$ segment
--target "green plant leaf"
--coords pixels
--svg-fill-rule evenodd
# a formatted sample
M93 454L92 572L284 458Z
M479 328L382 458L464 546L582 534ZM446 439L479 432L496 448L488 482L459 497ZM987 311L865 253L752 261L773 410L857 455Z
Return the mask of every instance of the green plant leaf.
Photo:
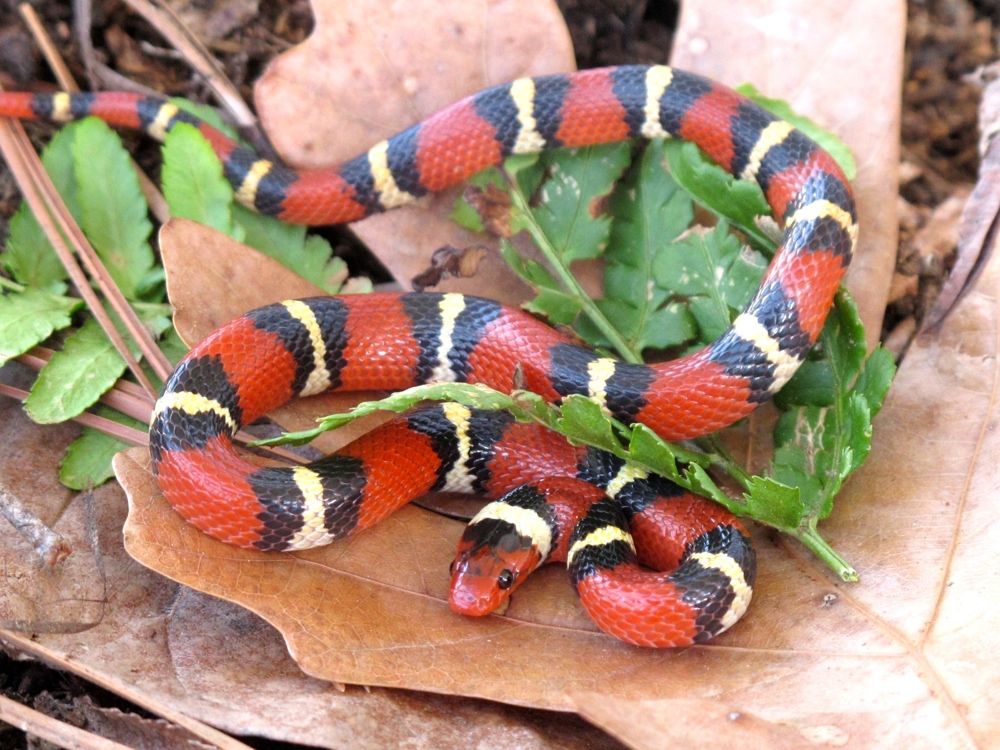
M71 314L82 306L82 300L54 295L42 290L29 288L21 292L11 292L0 296L0 365L42 343L56 331L68 327L71 323Z
M307 430L286 433L274 438L255 441L253 445L301 444L307 442L326 431L338 428L359 418L380 411L405 412L428 400L457 402L471 408L492 409L505 409L524 416L524 404L539 403L545 408L550 408L535 394L520 392L517 396L505 394L483 385L463 383L436 383L416 386L395 392L384 398L359 403L348 412L330 415L317 419L317 427Z
M759 186L754 182L737 179L710 160L692 143L675 140L670 140L664 146L665 155L673 178L694 200L720 217L729 221L747 235L756 249L772 253L776 245L774 239L761 229L759 217L769 215L771 210Z
M231 235L233 231L231 207L234 199L233 189L223 175L222 164L203 135L192 124L178 123L167 135L161 149L163 157L161 179L164 196L173 216L191 219Z
M223 120L218 110L210 106L190 101L186 99L178 97L172 97L168 100L180 109L194 115L235 141L239 141L239 136L235 129L228 123Z
M658 286L687 298L690 309L700 332L699 341L706 343L716 340L729 326L736 314L743 309L756 290L766 264L761 254L743 247L737 238L730 234L726 223L722 222L712 230L693 229L673 247L670 253L663 253L655 257L652 264L653 276Z
M148 207L129 157L117 135L105 124L94 117L79 122L72 148L80 207L81 226L116 283L127 299L136 299L141 282L153 266L154 259L149 240L153 228L148 218Z
M284 264L283 256L302 246L305 240L306 227L302 225L288 224L281 222L274 218L254 212L236 203L231 209L235 223L242 227L244 234L243 242Z
M788 531L796 529L802 522L805 515L805 507L802 502L800 489L796 486L789 486L769 477L754 476L750 479L748 491L745 495L747 513L756 519L761 520L776 528Z
M15 280L30 287L43 288L58 294L65 290L66 272L54 250L27 204L23 202L10 221L6 249L0 256L0 261ZM73 123L59 130L42 152L42 162L54 185L75 218L79 216L72 148L78 123Z
M276 260L291 270L332 294L338 293L346 278L346 268L342 260L332 255L332 247L325 239L317 235L307 235L305 226L282 223L274 218L255 213L235 204L232 209L236 223L243 228L244 242Z
M799 487L808 523L827 517L832 509L835 496L848 476L859 468L870 452L872 436L872 418L879 410L895 371L891 355L880 347L870 356L866 357L864 332L856 306L845 292L840 292L822 333L819 347L822 360L808 363L815 378L810 391L801 382L793 395L801 405L793 407L781 414L774 431L776 449L773 464L773 476L778 482Z
M572 441L600 448L617 455L623 453L623 447L615 432L611 421L600 405L585 396L574 394L564 398L561 405L557 430Z
M892 353L882 346L878 346L867 359L855 385L855 391L865 399L873 418L881 409L896 372L896 366Z
M824 359L806 360L789 382L776 394L774 402L783 412L795 406L811 405L816 406L831 406L836 398L836 385L830 363Z
M606 199L630 162L630 144L621 143L590 147L578 150L556 151L545 154L542 159L548 164L548 177L542 185L533 212L539 225L553 243L561 259L567 265L575 261L599 257L607 247L611 223L611 218L606 209Z
M175 329L172 326L165 330L159 342L159 347L170 363L176 365L180 360L189 350L180 338Z
M29 416L38 423L54 423L73 418L92 405L113 385L125 370L126 364L94 319L88 319L82 327L66 338L62 349L55 353L39 374L24 405Z
M68 446L60 465L59 476L61 483L72 490L82 491L98 486L114 476L111 464L112 457L120 451L129 448L131 444L120 440L96 429L87 427L82 431L81 435ZM101 407L96 413L113 421L146 431L147 425L107 408Z
M678 346L692 339L696 333L694 318L684 305L671 301L672 291L657 284L653 272L654 262L669 262L676 252L675 242L693 220L693 202L677 185L666 169L663 141L654 141L647 145L640 161L616 189L610 203L613 220L608 251L605 255L604 296L597 304L612 325L617 328L634 351ZM582 320L578 330L588 343L605 346L609 343L591 323Z

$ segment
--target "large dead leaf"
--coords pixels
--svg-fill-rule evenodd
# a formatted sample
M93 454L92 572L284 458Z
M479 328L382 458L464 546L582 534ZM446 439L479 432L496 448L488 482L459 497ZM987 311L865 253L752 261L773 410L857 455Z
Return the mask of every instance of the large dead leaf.
M452 615L446 606L447 567L462 524L410 507L368 532L318 550L286 555L237 550L209 539L181 521L158 496L143 450L120 455L115 468L132 501L125 532L128 551L143 563L188 586L238 602L263 616L282 632L294 657L308 673L334 681L455 693L541 707L579 710L600 721L591 693L603 693L615 700L641 700L684 723L677 736L701 726L702 718L685 715L677 701L718 701L720 716L752 714L738 728L760 736L851 739L863 744L896 744L932 737L943 746L961 745L999 729L984 700L997 673L977 663L978 655L1000 645L989 624L994 615L988 594L997 581L987 556L1000 540L991 528L990 485L996 482L995 439L986 428L995 419L997 290L1000 266L995 264L938 339L920 342L905 363L897 385L877 423L876 447L869 465L849 486L824 532L863 571L861 585L840 585L798 547L758 533L761 567L756 599L744 621L710 645L677 652L653 652L627 647L596 632L577 603L563 571L552 567L524 586L505 616L472 621ZM936 446L954 446L947 461L925 452L931 438Z
M285 555L236 550L207 538L181 521L158 496L143 450L120 455L116 467L133 505L125 528L127 549L139 560L180 582L245 605L278 626L305 671L332 680L450 692L555 708L574 708L578 694L600 692L627 700L710 699L768 722L789 724L808 737L820 734L890 745L932 737L946 747L981 740L1000 729L988 702L989 688L1000 676L980 658L1000 646L992 626L997 575L989 557L1000 541L991 500L998 438L989 428L996 418L999 263L994 265L937 339L919 342L902 368L895 390L878 421L878 440L869 465L849 486L825 532L863 572L861 585L838 585L798 548L758 536L762 571L755 601L745 621L711 645L678 652L650 652L624 646L594 631L573 598L563 572L553 568L525 586L505 616L473 621L453 616L446 607L447 565L461 524L409 507L369 532L316 551ZM928 445L949 447L949 458L928 456Z
M552 0L415 0L402 4L345 0L313 0L316 28L307 41L275 59L254 88L260 118L277 150L290 163L300 167L328 166L347 160L452 102L486 87L523 76L570 71L574 68L572 48L562 15ZM353 224L352 228L403 285L429 265L432 252L445 244L460 247L484 244L484 237L465 232L448 219L456 194L454 190L428 199L424 205L400 209ZM511 273L495 251L486 256L476 278L447 280L438 288L470 292L489 290L490 296L513 303L524 299L528 289Z

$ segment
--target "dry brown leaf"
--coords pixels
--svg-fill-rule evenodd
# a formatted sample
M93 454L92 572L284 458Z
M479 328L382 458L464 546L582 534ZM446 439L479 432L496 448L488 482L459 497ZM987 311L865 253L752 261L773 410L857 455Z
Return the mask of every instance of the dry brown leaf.
M683 3L670 62L732 85L751 82L768 97L783 98L795 109L840 136L855 153L859 173L853 183L859 204L860 244L847 279L866 327L870 347L877 341L895 263L898 231L897 210L901 86L906 8L903 0L851 4L848 9L840 0L791 0L787 2L735 3L726 0L703 0Z
M452 102L486 87L524 76L568 71L574 68L572 48L562 15L552 0L492 0L477 3L466 0L414 0L403 7L387 3L362 3L349 0L314 0L315 31L304 43L275 59L255 87L255 98L262 123L280 154L290 163L300 167L328 166L349 159ZM431 197L425 205L400 209L351 225L358 235L404 286L427 266L434 250L446 245L462 248L483 243L484 237L464 231L448 219L457 191ZM493 251L484 260L475 278L446 280L439 289L484 293L507 302L520 302L529 292Z
M581 693L574 696L574 701L580 713L632 747L653 750L673 746L681 748L716 748L753 747L771 750L789 750L802 747L818 737L822 730L813 732L811 738L790 725L768 722L748 713L732 709L716 700L691 700L679 699L666 701L644 700L626 701L600 693ZM845 735L834 730L830 739L840 739ZM678 720L678 717L697 717L697 721ZM814 744L837 744L818 742Z
M472 621L450 615L446 607L447 566L461 524L408 507L376 529L324 549L289 555L268 555L232 549L204 537L180 521L162 502L148 473L148 458L139 450L119 457L117 469L133 503L125 534L130 553L178 581L243 604L276 625L305 671L336 681L455 692L514 703L585 711L596 722L610 721L586 693L608 695L608 702L642 700L652 722L676 721L675 737L693 737L724 715L688 714L692 701L715 701L749 719L737 729L758 740L893 746L929 742L936 746L973 746L998 730L987 687L999 676L977 660L1000 645L992 629L988 553L998 542L990 527L989 487L996 479L992 463L981 459L997 450L984 426L995 418L996 294L1000 273L996 267L939 340L923 340L905 363L898 385L877 424L876 446L870 465L850 485L824 531L863 573L858 587L836 583L796 545L757 534L762 566L756 600L745 621L710 645L677 652L649 652L623 646L595 632L575 601L563 572L550 568L522 589L505 616ZM931 435L937 445L961 444L950 463L925 455ZM644 740L624 732L618 723L619 736L641 747ZM980 415L979 427L969 428L969 414Z
M792 724L806 734L834 727L848 736L901 742L919 736L942 737L946 744L962 739L966 728L948 691L901 631L885 625L885 593L899 572L893 569L866 568L870 581L862 586L878 605L864 604L853 591L832 583L798 550L781 550L758 538L762 554L758 598L745 621L711 645L679 652L652 652L627 647L593 631L571 593L564 572L552 567L524 586L505 616L472 621L451 615L446 605L447 564L461 525L409 507L373 530L323 549L286 555L239 551L209 539L181 521L157 495L144 453L136 449L118 457L117 471L133 503L125 534L129 553L168 576L212 594L237 600L281 629L295 658L307 672L330 679L463 694L552 708L573 708L576 692L603 692L622 700L678 698L716 699L768 721ZM883 530L880 539L840 540L848 554L861 555L853 544L874 543L899 555L913 543L910 522L891 517L867 521Z
M70 550L70 555L55 566L44 566L28 541L0 515L0 627L17 628L39 633L56 632L74 632L85 629L100 621L106 610L103 584L99 579L100 561L93 547L88 502L85 498L76 502L72 493L60 485L54 469L62 455L52 455L49 447L53 442L66 443L79 432L72 424L53 425L46 430L36 428L24 414L19 402L4 398L0 402L0 444L4 458L0 470L0 485L10 492L35 518L62 535ZM26 388L32 380L27 372L17 372L16 366L4 368L5 381Z
M174 312L173 321L179 335L189 346L201 340L217 328L250 309L290 298L324 295L324 291L267 256L199 223L185 219L172 219L160 229L158 240L165 271L168 295Z

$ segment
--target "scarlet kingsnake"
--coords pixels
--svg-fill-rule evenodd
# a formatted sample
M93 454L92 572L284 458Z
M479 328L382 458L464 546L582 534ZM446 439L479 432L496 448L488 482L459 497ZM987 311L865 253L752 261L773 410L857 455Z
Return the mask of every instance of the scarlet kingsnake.
M0 93L0 115L67 121L90 115L161 138L179 121L195 125L214 147L241 203L294 223L321 224L354 221L452 185L510 155L644 137L679 137L693 142L731 174L757 181L784 229L780 247L751 303L718 342L675 361L651 366L627 364L599 356L522 312L479 298L455 294L387 294L288 301L251 311L212 334L191 351L171 376L155 408L149 436L153 466L166 499L199 529L230 543L267 550L307 548L364 529L428 490L446 488L497 495L515 490L502 504L490 504L463 538L453 580L452 606L476 612L477 571L489 570L489 585L508 592L527 570L495 569L495 562L530 568L548 529L548 546L569 559L574 584L600 627L632 643L669 647L708 639L740 618L749 600L756 565L743 528L729 513L625 465L598 476L586 468L610 463L609 456L582 453L542 430L455 405L433 406L389 423L326 459L296 468L259 468L237 456L230 440L236 430L293 397L327 390L398 389L429 381L469 381L510 391L519 372L525 386L555 401L568 394L587 394L623 422L643 422L669 441L699 436L733 423L767 400L791 377L817 338L857 241L856 213L850 187L833 159L800 131L728 88L691 73L660 66L627 66L516 80L470 96L334 169L296 171L258 157L201 120L160 99L125 93L73 94ZM578 523L567 492L590 501L604 497L593 484L617 497L627 489L649 499L640 507L599 499ZM625 521L630 519L642 561L681 568L666 576L636 569ZM513 564L497 551L532 549Z

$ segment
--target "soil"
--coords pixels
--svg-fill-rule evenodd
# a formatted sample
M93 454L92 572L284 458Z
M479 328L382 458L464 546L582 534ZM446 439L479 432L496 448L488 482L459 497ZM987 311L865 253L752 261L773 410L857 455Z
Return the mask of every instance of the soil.
M910 0L902 127L903 149L898 275L884 330L884 334L922 314L947 272L951 259L948 246L931 253L916 239L943 203L967 189L975 180L978 161L977 109L980 90L963 78L979 66L996 59L1000 7L992 0ZM309 35L312 22L308 0L235 0L223 4L176 0L174 5L213 54L247 101L252 101L251 85L269 60ZM676 2L647 2L643 0L559 0L568 21L580 68L631 62L666 62L678 11ZM116 0L95 1L89 38L94 46L94 62L104 64L145 88L205 102L209 94L149 25ZM75 678L0 652L0 693L40 710L71 706L84 696L101 705L143 713ZM17 0L0 0L0 82L7 88L42 88L50 77L16 12ZM99 76L89 76L72 28L72 4L61 0L30 0L77 80L94 88L107 88ZM386 281L386 274L347 231L332 230L329 236L357 273L365 273ZM18 192L8 171L0 168L0 235L19 202ZM25 735L0 723L0 748L27 747ZM139 161L155 176L158 149L135 139ZM46 136L46 127L31 128L40 143ZM263 747L285 746L249 739L250 744Z

